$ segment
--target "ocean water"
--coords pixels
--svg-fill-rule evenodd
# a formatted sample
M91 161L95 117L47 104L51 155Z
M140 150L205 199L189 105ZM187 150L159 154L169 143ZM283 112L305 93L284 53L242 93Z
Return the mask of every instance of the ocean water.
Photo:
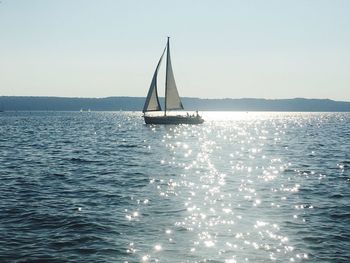
M246 112L204 112L205 124L195 126L145 126L139 112L4 112L0 116L0 262L235 262L350 262L350 113L282 113Z

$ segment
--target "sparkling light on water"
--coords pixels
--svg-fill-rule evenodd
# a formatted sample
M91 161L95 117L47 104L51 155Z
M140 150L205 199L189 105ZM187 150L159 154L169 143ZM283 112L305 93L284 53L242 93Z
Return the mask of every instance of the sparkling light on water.
M348 234L350 225L348 207L350 200L348 189L350 179L350 115L346 113L285 113L209 112L203 114L206 121L203 125L155 126L144 125L140 112L114 113L5 113L9 116L1 119L0 158L2 181L0 188L0 228L2 235L0 242L0 261L32 260L94 262L265 262L341 262L350 259Z
M161 140L166 149L163 158L159 163L164 168L164 172L153 177L152 181L156 183L159 196L171 202L177 212L168 216L166 222L159 224L171 238L167 240L163 238L162 246L168 251L161 255L146 251L154 260L167 261L167 254L181 253L181 261L192 262L198 260L218 260L224 262L264 262L268 260L298 262L307 259L309 251L299 244L300 240L292 226L305 224L304 212L299 211L307 205L299 204L298 193L304 182L303 176L298 176L298 171L290 172L293 166L288 156L292 147L286 138L291 126L302 127L310 116L301 114L250 113L209 113L205 116L208 121L202 126L174 126L165 128L166 133ZM156 132L163 133L165 127L154 127ZM317 154L313 150L310 154ZM171 176L174 172L178 176Z

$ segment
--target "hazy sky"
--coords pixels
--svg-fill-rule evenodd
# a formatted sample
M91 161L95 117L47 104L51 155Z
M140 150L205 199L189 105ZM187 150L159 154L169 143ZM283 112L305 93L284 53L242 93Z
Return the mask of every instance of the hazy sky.
M180 95L205 98L240 98L244 97L265 98L291 98L295 97L326 98L350 101L350 1L331 0L251 1L247 0L235 1L197 1L107 0L2 0L0 4L0 95L67 96L81 97L132 96L146 96L156 64L166 43L166 36L171 36L172 63ZM160 95L164 94L162 83L159 83Z

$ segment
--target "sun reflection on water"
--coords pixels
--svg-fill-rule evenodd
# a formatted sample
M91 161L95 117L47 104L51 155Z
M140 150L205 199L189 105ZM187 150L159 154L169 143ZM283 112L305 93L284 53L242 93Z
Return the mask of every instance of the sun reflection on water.
M281 113L241 112L237 113L227 112L209 112L204 114L206 121L203 125L195 126L184 125L167 127L157 126L151 127L152 131L159 134L165 153L162 159L158 161L164 172L151 177L150 183L154 185L159 197L171 202L176 209L176 213L169 209L166 219L159 224L164 234L150 250L143 250L142 260L160 262L201 262L213 260L220 262L263 262L269 260L283 262L298 262L308 259L308 253L295 245L294 237L286 226L290 222L304 225L303 211L307 206L303 204L295 204L301 184L298 175L303 175L302 171L294 171L291 177L291 164L288 159L282 157L284 151L289 151L288 142L284 138L291 124L298 127L303 125L303 114L293 113ZM138 212L130 212L127 216L130 221L138 218ZM180 252L179 260L172 261L168 256ZM290 118L294 118L291 123Z

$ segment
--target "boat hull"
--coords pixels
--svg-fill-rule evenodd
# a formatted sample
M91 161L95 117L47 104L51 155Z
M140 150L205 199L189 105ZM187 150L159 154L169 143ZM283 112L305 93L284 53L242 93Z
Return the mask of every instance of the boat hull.
M162 124L169 125L174 124L172 125L181 124L201 124L205 121L199 116L182 116L178 115L176 116L144 116L145 123L148 124Z

